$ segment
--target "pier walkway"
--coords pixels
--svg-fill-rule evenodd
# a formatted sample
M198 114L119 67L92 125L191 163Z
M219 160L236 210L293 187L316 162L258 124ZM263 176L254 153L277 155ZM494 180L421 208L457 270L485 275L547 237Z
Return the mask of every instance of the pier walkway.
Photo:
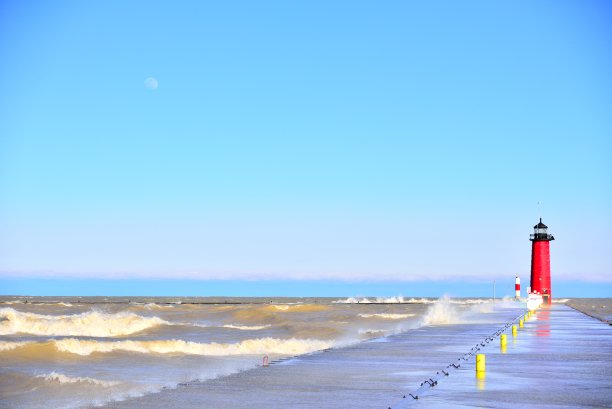
M491 336L525 311L517 308L500 309L486 316L486 322L424 327L393 336L296 358L210 381L191 383L157 393L107 405L114 409L139 408L222 409L338 408L397 409L407 407L436 408L589 408L612 407L612 327L564 305L554 305L540 310L518 332L515 338L507 328L508 343L505 352L501 350L498 336ZM484 377L477 378L475 372L475 356L467 355L477 344L482 345L479 353L485 353L487 370ZM415 400L408 394L418 392L419 399Z

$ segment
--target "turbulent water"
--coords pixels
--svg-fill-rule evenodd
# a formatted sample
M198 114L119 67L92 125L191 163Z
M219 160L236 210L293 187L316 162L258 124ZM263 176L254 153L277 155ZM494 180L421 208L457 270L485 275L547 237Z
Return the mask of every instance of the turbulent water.
M193 380L204 380L245 370L259 365L266 354L270 360L282 357L293 356L353 343L427 325L446 325L477 319L491 308L490 300L478 299L404 299L400 297L385 299L350 298L346 299L238 299L224 298L174 299L152 298L126 299L112 298L36 298L2 297L0 303L0 408L78 408L145 394Z

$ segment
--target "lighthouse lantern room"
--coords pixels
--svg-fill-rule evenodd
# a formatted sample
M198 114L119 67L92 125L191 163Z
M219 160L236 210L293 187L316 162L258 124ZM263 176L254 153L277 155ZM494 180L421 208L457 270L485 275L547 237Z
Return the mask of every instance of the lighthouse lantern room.
M532 242L531 275L531 293L541 295L544 304L550 304L552 300L552 294L550 272L550 254L549 243L555 238L548 233L548 227L544 224L541 217L539 223L534 226L534 234L529 235Z

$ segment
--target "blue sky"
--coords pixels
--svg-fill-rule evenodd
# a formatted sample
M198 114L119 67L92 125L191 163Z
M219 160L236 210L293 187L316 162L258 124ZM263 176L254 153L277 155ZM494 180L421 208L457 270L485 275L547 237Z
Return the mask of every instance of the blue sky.
M36 278L48 278L48 293L59 293L70 282L86 291L99 280L162 283L151 292L182 280L219 280L232 283L275 282L280 286L300 280L306 293L321 291L321 283L348 283L363 294L383 283L420 282L443 291L445 283L504 281L519 273L526 284L530 259L529 233L540 215L558 240L552 242L552 282L582 282L574 294L585 296L604 287L612 297L612 183L612 50L611 7L604 1L331 2L112 2L1 2L0 14L0 293L28 291ZM158 87L151 87L146 78L156 78ZM233 285L218 289L230 295Z

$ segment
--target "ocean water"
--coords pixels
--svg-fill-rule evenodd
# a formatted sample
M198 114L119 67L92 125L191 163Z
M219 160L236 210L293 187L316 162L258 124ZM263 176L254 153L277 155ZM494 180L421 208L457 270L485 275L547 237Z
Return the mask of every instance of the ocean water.
M188 381L210 379L246 370L261 365L264 355L273 360L356 343L430 325L447 325L485 317L493 304L489 299L405 299L398 297L384 299L362 298L336 299L322 298L151 298L0 297L0 408L76 408L102 404L171 388Z

